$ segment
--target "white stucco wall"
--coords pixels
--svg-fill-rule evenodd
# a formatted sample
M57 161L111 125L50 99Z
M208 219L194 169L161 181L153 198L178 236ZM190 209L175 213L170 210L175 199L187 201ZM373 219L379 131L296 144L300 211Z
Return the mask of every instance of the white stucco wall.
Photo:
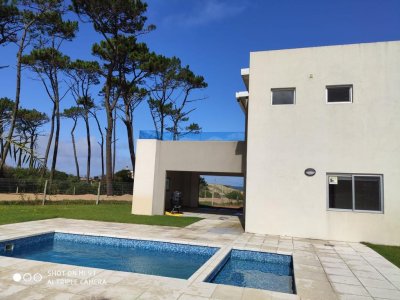
M400 244L400 42L374 43L259 52L251 53L249 90L246 207L246 232L353 241L368 241L386 244ZM384 213L327 211L326 172L384 174ZM353 103L339 104L326 104L325 85L353 84ZM296 87L296 105L271 105L271 88ZM313 167L317 173L312 177L304 176L304 169Z
M169 141L147 140L138 140L133 198L132 213L146 215L159 215L164 214L165 206L165 180L167 171L182 171L206 173L219 173L242 174L244 170L243 159L245 148L245 142L205 141Z

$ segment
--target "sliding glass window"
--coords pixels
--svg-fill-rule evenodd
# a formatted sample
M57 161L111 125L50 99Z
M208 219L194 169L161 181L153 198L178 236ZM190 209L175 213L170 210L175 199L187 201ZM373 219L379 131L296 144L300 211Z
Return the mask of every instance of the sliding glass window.
M350 210L359 211L370 211L383 212L383 179L382 175L337 174L328 174L327 177L328 208L331 209Z

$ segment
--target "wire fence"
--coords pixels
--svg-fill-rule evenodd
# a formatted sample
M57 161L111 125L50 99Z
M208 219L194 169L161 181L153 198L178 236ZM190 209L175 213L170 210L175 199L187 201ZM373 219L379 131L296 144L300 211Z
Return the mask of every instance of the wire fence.
M46 180L18 179L4 179L4 178L0 180L0 201L14 200L40 200L45 196L51 200L97 200L99 196L105 196L107 192L106 182L94 181L89 182L83 181L53 180L51 184ZM116 200L131 200L131 196L133 193L133 183L129 182L113 182L113 198L120 197ZM124 195L126 199L123 198Z

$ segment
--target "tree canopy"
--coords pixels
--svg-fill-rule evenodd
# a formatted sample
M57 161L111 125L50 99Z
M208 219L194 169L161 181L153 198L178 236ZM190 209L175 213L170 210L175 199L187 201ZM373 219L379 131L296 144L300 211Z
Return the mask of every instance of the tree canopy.
M188 133L197 133L201 131L200 125L191 120L191 114L196 108L195 102L206 98L199 95L201 90L207 87L204 77L195 73L188 65L184 65L178 57L170 57L151 51L142 36L154 30L155 26L148 23L146 14L148 6L143 0L72 0L68 2L61 0L0 0L0 45L7 46L12 43L16 49L16 57L15 68L10 68L4 71L16 70L15 101L5 98L0 99L1 171L9 153L13 152L16 159L24 165L25 160L22 153L29 153L33 158L37 137L42 126L48 122L47 144L43 160L42 175L47 174L47 163L51 158L50 183L55 174L61 127L68 123L71 134L77 172L79 178L79 167L74 134L82 134L79 130L81 121L85 127L87 149L86 162L86 178L89 183L90 176L93 135L92 126L96 125L98 143L100 147L102 171L101 179L106 179L108 196L113 194L112 180L120 180L121 173L131 174L127 170L115 173L117 143L121 131L115 129L122 124L125 128L132 168L133 172L135 168L134 126L137 106L147 103L159 139L163 139L165 132L171 133L174 139L178 139ZM48 116L36 110L29 110L21 107L21 95L26 95L22 81L33 78L38 81L47 95L45 99L50 100L51 110ZM88 50L92 58L74 54L72 59L64 46L66 42L74 40L80 23L90 23L98 37ZM36 133L29 133L26 128L36 128ZM26 71L29 76L23 76Z
M19 21L20 16L18 8L7 0L0 0L0 45L4 45L8 43L17 41L17 36Z

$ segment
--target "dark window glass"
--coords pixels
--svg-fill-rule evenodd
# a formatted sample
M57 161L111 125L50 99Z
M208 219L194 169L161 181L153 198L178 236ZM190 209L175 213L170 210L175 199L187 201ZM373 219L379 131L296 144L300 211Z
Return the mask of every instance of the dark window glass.
M275 105L279 105L294 104L294 94L295 90L293 89L274 89L276 90L272 90L272 104Z
M329 208L346 209L352 209L352 178L343 176L328 176L329 196Z
M330 102L350 102L351 100L351 94L350 96L351 91L351 87L347 86L345 87L327 87L327 101Z
M381 211L381 191L380 193L381 178L377 176L354 176L355 200L355 210L370 210Z

